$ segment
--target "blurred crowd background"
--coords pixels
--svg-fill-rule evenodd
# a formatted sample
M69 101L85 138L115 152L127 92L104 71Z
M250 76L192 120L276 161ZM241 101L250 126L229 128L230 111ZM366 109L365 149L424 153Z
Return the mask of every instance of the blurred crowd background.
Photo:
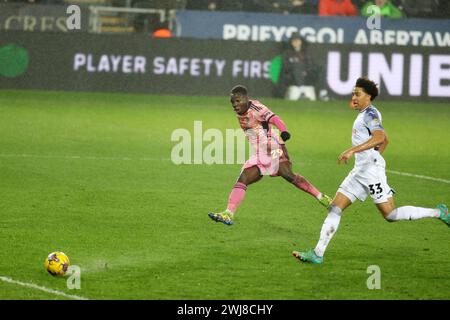
M450 1L446 0L334 0L0 0L0 3L14 3L59 4L98 5L119 7L144 8L158 8L184 10L239 11L272 13L287 14L309 14L323 16L366 16L370 14L367 9L371 5L377 5L380 9L382 16L392 18L450 18Z

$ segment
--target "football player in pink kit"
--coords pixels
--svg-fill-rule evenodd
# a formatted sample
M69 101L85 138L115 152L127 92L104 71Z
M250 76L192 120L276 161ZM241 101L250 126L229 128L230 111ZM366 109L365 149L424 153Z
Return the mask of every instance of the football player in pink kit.
M241 127L244 131L251 146L255 152L244 164L241 173L230 194L227 208L224 212L216 213L209 212L208 216L215 221L229 225L233 225L233 217L239 205L244 198L247 186L260 180L263 175L280 176L298 188L312 195L323 205L328 208L331 198L323 194L302 176L292 172L292 166L284 142L288 140L290 136L283 121L265 106L258 101L249 99L246 87L238 85L231 90L231 103ZM272 136L272 125L275 125L280 131L281 140L278 136Z

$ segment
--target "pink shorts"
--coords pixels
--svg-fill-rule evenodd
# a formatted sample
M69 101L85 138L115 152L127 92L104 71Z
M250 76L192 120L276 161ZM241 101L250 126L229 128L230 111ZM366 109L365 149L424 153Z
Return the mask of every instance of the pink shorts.
M270 155L265 153L255 154L248 159L244 164L242 168L241 172L250 167L257 166L259 170L261 175L279 176L278 175L279 164L283 162L290 162L290 160L285 145L279 145L279 148L272 150L271 151Z

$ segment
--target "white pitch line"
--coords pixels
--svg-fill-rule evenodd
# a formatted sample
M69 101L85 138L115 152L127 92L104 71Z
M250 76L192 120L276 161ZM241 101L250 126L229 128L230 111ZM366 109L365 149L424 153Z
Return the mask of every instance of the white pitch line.
M388 172L394 174L411 177L428 180L445 183L450 184L450 180L443 179L420 175L413 174L409 173L396 171L392 170L385 170Z
M42 291L51 294L62 296L70 299L79 300L90 300L87 298L75 295L70 295L63 292L51 289L41 286L35 284L22 282L20 281L14 280L8 277L0 276L0 280L1 280L8 283L15 284L34 289Z
M148 157L142 158L120 157L109 157L87 156L81 156L71 155L73 156L65 155L48 155L26 154L0 154L0 158L37 158L60 159L65 159L88 160L104 160L127 161L135 160L140 161L169 161L172 159L166 158L162 158ZM399 175L438 182L450 184L450 180L449 180L421 175L391 170L386 170L386 172Z

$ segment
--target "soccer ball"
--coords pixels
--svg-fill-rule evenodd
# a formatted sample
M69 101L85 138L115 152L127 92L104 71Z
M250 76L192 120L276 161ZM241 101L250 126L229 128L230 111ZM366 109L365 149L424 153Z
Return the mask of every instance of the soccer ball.
M68 257L65 253L61 252L54 252L49 254L44 263L45 268L51 275L56 276L63 276L66 272L70 264L69 258Z

